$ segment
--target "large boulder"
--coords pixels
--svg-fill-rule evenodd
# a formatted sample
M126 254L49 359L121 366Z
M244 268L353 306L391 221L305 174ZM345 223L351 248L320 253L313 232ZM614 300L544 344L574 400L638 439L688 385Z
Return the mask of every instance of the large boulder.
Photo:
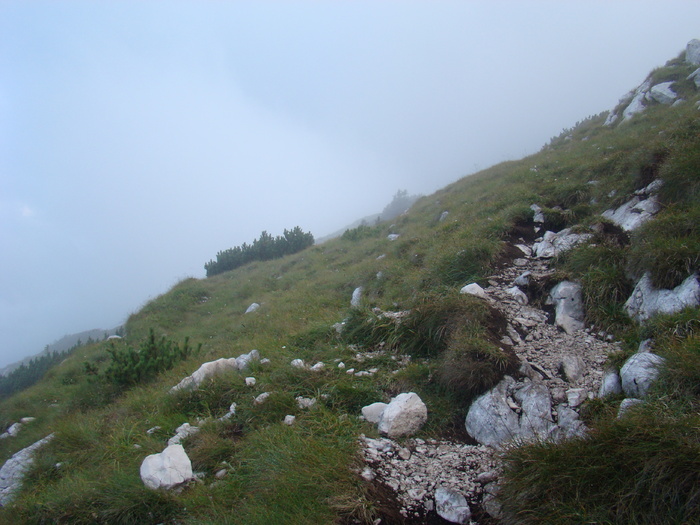
M655 289L652 284L650 275L647 271L636 285L631 295L625 303L625 309L630 317L642 323L657 313L669 314L677 312L687 307L692 307L700 305L700 283L698 283L697 274L691 275L680 285L672 290L666 289Z
M655 85L651 88L649 93L651 98L657 102L663 104L668 105L672 104L676 100L678 95L670 87L675 83L672 81L668 82L665 82Z
M51 434L46 437L23 449L17 452L5 462L0 471L0 506L4 506L11 502L15 494L19 489L25 474L33 462L33 457L36 451L53 439L54 434Z
M370 423L377 424L380 420L383 412L388 405L382 402L376 402L362 408L361 411L363 417Z
M518 415L511 409L507 401L507 388L515 382L511 377L507 376L489 391L477 398L470 407L465 422L466 430L471 437L481 444L496 447L518 436L520 427Z
M563 281L558 284L551 290L549 298L555 307L555 321L556 325L562 328L568 335L584 328L584 314L581 290L581 284L568 281Z
M700 65L700 40L694 39L687 44L686 51L685 59L686 63L696 65Z
M659 374L659 367L664 363L664 358L656 354L649 352L633 354L625 363L620 370L621 385L626 396L633 398L641 398L645 396L648 390Z
M403 393L393 398L383 411L378 422L378 428L379 432L386 435L391 438L411 435L418 431L427 420L427 407L416 393L411 392L409 393Z
M465 524L470 522L471 515L471 511L465 496L453 489L442 487L438 487L435 493L435 508L438 515L450 523Z
M140 468L140 475L143 482L147 487L154 490L161 489L171 489L194 478L190 460L181 444L175 444L167 447L160 453L147 456L143 461Z

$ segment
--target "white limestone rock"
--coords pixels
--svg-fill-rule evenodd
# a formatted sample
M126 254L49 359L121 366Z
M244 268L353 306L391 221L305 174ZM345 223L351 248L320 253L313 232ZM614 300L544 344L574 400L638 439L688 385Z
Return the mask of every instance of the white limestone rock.
M448 217L449 213L448 211L443 211L440 216L439 218L439 222L443 222Z
M465 422L466 430L471 437L481 444L496 447L516 437L519 433L520 426L518 416L510 407L506 399L508 386L515 383L511 377L507 376L489 391L477 398L470 407Z
M301 396L297 396L295 399L299 408L302 409L309 409L316 405L318 399L314 398L308 398Z
M253 313L254 312L260 308L260 304L254 302L246 309L245 314Z
M514 396L520 405L522 412L519 423L518 438L523 440L544 439L548 436L553 426L554 426L551 414L552 408L550 395L547 386L541 383L536 383L530 382L515 392Z
M389 241L393 241L397 240L400 236L399 234L389 234L387 237L387 238Z
M585 364L582 357L569 354L563 357L559 366L559 370L567 382L574 384L579 382L583 377L585 370Z
M362 295L363 287L357 287L353 292L351 299L351 307L355 307L356 308L360 306L361 304Z
M676 100L678 95L670 87L675 83L672 81L669 82L665 82L655 85L650 89L649 93L652 99L659 103L666 105L670 105Z
M299 359L293 359L290 363L291 366L295 368L305 368L305 364L303 360Z
M687 44L686 48L686 52L685 59L686 63L696 65L700 65L700 40L694 39Z
M361 409L362 415L365 419L367 421L373 424L377 424L381 418L381 416L387 406L387 403L376 402L366 406Z
M294 415L286 415L283 421L284 424L288 426L291 426L295 424L296 418Z
M571 388L566 391L567 401L569 407L574 408L579 406L588 398L587 391L583 388Z
M460 289L460 294L467 294L476 296L485 299L488 297L484 290L481 286L476 283L472 283L467 285Z
M665 362L664 358L656 354L649 352L633 354L625 363L620 370L621 385L624 392L628 397L641 398L645 396L648 390L658 376L660 366Z
M390 438L412 435L420 429L427 420L427 408L425 404L416 393L411 392L409 393L402 393L392 399L383 411L378 423L378 431Z
M53 439L54 434L50 434L44 438L17 452L8 459L0 469L0 507L5 506L13 500L16 493L20 488L25 474L33 462L34 453Z
M611 395L616 395L622 393L622 387L620 377L618 371L614 369L608 369L603 376L600 388L598 393L598 397L605 397Z
M505 290L507 294L513 297L515 301L522 305L528 305L529 300L526 294L517 286L512 287Z
M199 432L201 428L194 426L190 425L189 423L185 422L176 429L175 435L168 440L168 445L175 445L180 444L182 440L186 438Z
M630 102L623 111L623 121L630 119L633 116L644 111L646 107L644 103L648 92L650 88L650 80L647 79L639 86L634 91Z
M616 209L610 209L603 212L602 216L612 221L626 231L633 231L652 218L661 209L655 194L646 199L642 199L636 196Z
M568 281L563 281L555 286L550 293L549 299L555 306L555 324L560 327L568 334L572 334L576 331L584 328L584 314L581 290L581 284Z
M255 361L260 361L260 356L258 350L254 349L249 352L250 353L240 355L236 359L237 366L239 370L244 370L248 368L249 364Z
M592 234L580 234L572 233L571 228L567 228L557 233L549 231L546 232L540 241L536 242L533 246L533 253L535 257L542 258L551 258L556 256L591 238Z
M167 447L160 453L147 456L143 461L140 468L140 475L143 482L147 487L154 490L161 489L171 489L194 478L190 460L181 444L175 444Z
M264 403L269 397L272 394L268 392L264 392L257 396L254 400L254 404L256 405L260 405Z
M628 315L639 322L644 322L654 315L661 313L668 314L677 312L687 307L699 306L700 302L700 285L696 274L691 275L680 285L672 290L666 289L655 289L652 284L650 275L647 271L636 285L631 295L625 303L625 309Z
M237 358L220 358L220 359L202 364L199 369L195 371L192 375L185 378L177 385L170 389L170 394L182 389L187 390L196 389L204 380L225 372L232 370L238 370Z
M700 68L699 68L695 70L687 77L687 80L691 80L695 83L696 89L700 89Z
M246 377L245 380L245 384L250 387L255 386L256 382L256 378L254 377Z
M435 492L435 508L438 515L450 523L465 524L469 523L471 516L471 510L465 497L459 491L445 487L438 487Z

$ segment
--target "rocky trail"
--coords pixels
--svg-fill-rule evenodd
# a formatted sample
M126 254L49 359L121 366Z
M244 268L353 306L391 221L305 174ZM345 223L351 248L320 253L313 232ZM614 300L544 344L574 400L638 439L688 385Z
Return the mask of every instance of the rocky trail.
M544 309L530 305L553 275L547 259L536 257L533 245L521 244L513 245L515 257L488 279L489 286L482 290L472 288L472 293L479 295L504 314L507 320L507 334L500 343L510 346L520 360L521 366L515 377L508 376L493 389L475 401L466 416L466 428L473 441L466 443L409 438L401 440L361 438L366 466L361 474L365 479L390 490L398 503L400 516L388 517L375 523L498 523L500 509L494 496L498 490L500 455L502 445L537 439L559 440L586 433L585 425L579 419L579 409L584 400L597 396L601 386L607 355L619 347L608 334L578 325L573 328L567 324L570 320L555 320L555 306Z

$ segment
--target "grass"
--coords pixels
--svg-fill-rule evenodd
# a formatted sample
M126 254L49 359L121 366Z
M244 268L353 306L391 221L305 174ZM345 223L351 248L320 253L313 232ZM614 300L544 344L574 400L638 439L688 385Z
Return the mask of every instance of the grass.
M106 343L88 344L46 374L40 383L0 402L0 423L6 427L26 415L38 418L15 438L0 441L0 460L54 431L57 438L37 454L36 462L14 504L0 510L0 522L59 523L370 523L390 511L357 476L357 434L377 431L357 418L362 406L411 390L427 403L430 418L418 437L459 437L470 400L512 370L513 356L500 343L505 321L480 301L457 292L471 281L484 283L507 252L507 244L532 234L531 203L543 207L551 230L571 226L596 227L593 245L578 247L557 262L558 276L582 281L588 322L619 336L627 353L652 334L668 363L660 388L644 409L621 421L614 420L615 402L592 403L586 420L594 429L591 440L512 449L502 502L515 522L683 523L697 521L698 391L697 309L656 319L642 329L628 321L621 307L633 286L629 275L651 271L657 284L671 286L698 267L698 215L700 207L700 119L694 105L699 95L687 91L687 103L674 108L654 106L627 122L603 128L604 114L591 117L564 132L534 156L500 164L460 180L417 202L410 211L391 222L353 229L348 235L274 261L258 262L204 280L186 279L130 316L120 348L138 348L152 329L158 338L202 344L201 351L155 376L151 382L124 389L85 373L84 361L102 375L110 364ZM185 447L203 478L178 494L147 491L137 475L144 456L161 451L177 426L203 419L201 432L185 440ZM628 237L600 219L599 214L622 203L657 176L666 181L658 197L663 208L654 222ZM167 391L205 361L247 353L254 348L271 362L205 382L198 390L170 395ZM321 372L291 368L293 358L327 364ZM350 309L351 292L360 285L365 289L362 308ZM411 312L398 323L378 314L374 309ZM319 401L311 411L298 408L295 397L315 397ZM225 424L217 421L236 402L236 415ZM377 371L367 378L346 374L349 369ZM252 399L264 392L272 392L267 402L257 406ZM287 413L298 417L291 428L281 422ZM252 301L262 305L255 313L243 314ZM666 69L653 73L660 79L679 72ZM340 337L332 326L345 319L345 329ZM244 384L248 374L258 380L253 388ZM229 471L220 481L214 474L225 467Z

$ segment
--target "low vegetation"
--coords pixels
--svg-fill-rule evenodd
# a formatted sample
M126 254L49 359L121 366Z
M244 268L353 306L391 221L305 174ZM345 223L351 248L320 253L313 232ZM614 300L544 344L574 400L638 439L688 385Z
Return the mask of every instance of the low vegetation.
M457 293L471 280L485 285L495 268L512 260L512 243L535 240L530 204L538 203L546 213L549 228L575 227L594 233L594 240L556 261L557 277L581 280L589 323L616 335L627 353L652 334L668 365L648 403L625 420L616 420L613 402L592 401L587 408L591 437L555 445L545 443L508 450L501 503L513 523L690 523L699 522L700 356L697 308L654 320L643 328L629 321L622 308L636 277L648 271L658 285L674 286L699 268L700 119L696 93L676 107L651 107L631 120L612 127L601 126L606 115L590 117L553 140L537 154L476 173L415 202L411 210L388 223L361 226L320 245L295 227L300 251L270 250L276 241L266 232L250 246L220 252L207 266L207 279L186 279L129 317L124 338L113 348L109 342L91 342L60 361L35 384L0 402L0 429L28 415L38 418L15 438L0 440L0 460L54 431L56 438L41 450L14 504L0 510L0 521L11 523L369 523L388 514L389 500L379 498L358 475L357 435L377 436L375 428L357 418L362 406L407 391L417 392L428 406L429 419L418 438L462 437L466 410L471 400L514 369L515 359L501 343L505 321L484 303ZM179 425L201 421L201 432L183 442L203 480L177 494L147 491L138 475L143 457L160 451ZM602 211L619 205L658 176L664 180L657 219L630 236L600 218ZM197 390L167 394L170 388L206 361L245 354L254 348L271 361L206 382ZM319 373L290 367L291 359L326 363ZM317 398L314 409L299 409L297 396ZM350 309L352 291L362 286L362 306ZM253 399L265 391L272 395L260 406ZM349 368L374 372L360 377L346 373ZM297 416L293 427L281 423L286 414ZM200 350L173 343L189 338ZM255 313L244 313L252 301L262 305ZM220 422L234 402L236 414ZM256 385L246 385L243 375L256 377Z

